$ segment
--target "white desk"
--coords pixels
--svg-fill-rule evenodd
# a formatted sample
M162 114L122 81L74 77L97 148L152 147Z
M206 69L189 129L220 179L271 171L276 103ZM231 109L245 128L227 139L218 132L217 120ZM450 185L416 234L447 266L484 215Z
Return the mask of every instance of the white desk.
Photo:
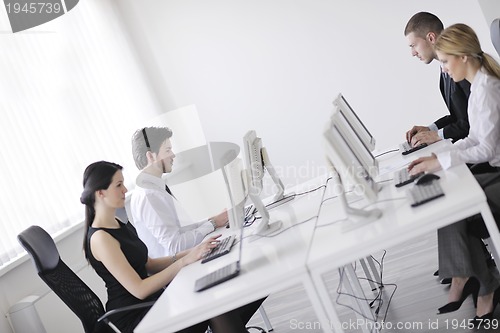
M392 177L394 172L407 166L411 162L416 159L423 156L428 156L432 154L432 152L437 152L448 147L452 145L451 140L442 140L437 142L419 150L407 155L402 155L401 152L393 152L385 154L377 158L379 165L379 175L383 178ZM388 152L391 149L387 149ZM374 154L375 156L378 154Z
M343 217L340 201L336 199L326 201L322 206L307 263L313 282L322 301L329 318L328 322L322 322L323 327L333 327L336 332L343 332L341 325L323 280L324 273L351 263L370 254L406 241L440 228L477 213L481 213L489 230L493 244L496 249L500 249L500 235L486 200L484 193L473 176L464 164L445 171L436 173L441 177L440 182L444 192L445 196L415 208L411 207L405 193L406 187L396 188L392 182L385 183L379 195L378 203L370 206L369 208L377 207L383 211L382 217L376 220L368 221L361 218L353 217L346 221L329 224ZM352 205L359 208L367 206L366 200L360 200ZM334 195L327 189L325 198Z
M383 210L383 216L375 221L367 221L360 218L352 218L348 221L328 224L345 217L339 199L326 200L319 211L321 202L329 196L334 196L331 185L326 191L318 190L271 210L271 220L280 219L284 225L282 230L296 224L296 226L272 238L262 238L252 241L244 239L243 247L242 272L239 276L222 284L199 293L193 292L196 279L237 259L237 250L227 255L203 265L198 262L183 268L136 329L137 333L156 332L173 332L221 314L297 284L303 284L324 332L344 332L322 278L324 273L351 263L384 248L389 247L442 227L477 213L481 213L490 232L494 248L500 249L500 235L488 206L483 192L465 165L443 172L438 172L446 196L416 208L410 207L404 188L395 188L393 182L384 183L378 203L372 206ZM392 169L398 169L419 156L429 155L430 149L426 148L403 158L398 152L383 159L385 164L398 166ZM314 188L324 183L324 176L293 189L298 193ZM363 199L353 205L359 208L368 205ZM443 142L433 145L433 150L450 143Z
M239 276L200 293L194 292L195 280L204 275L236 260L238 253L237 248L233 248L229 254L204 264L198 262L183 268L135 330L139 333L154 332L173 332L208 319L267 296L273 292L280 291L302 282L321 320L327 320L313 286L306 268L307 254L314 231L314 227L324 192L323 188L309 194L297 197L288 203L270 210L271 220L279 219L283 221L282 230L291 226L295 226L274 237L253 239L245 238L243 243L242 270ZM326 178L322 177L293 189L297 194L315 188L325 183ZM306 220L310 221L297 225Z

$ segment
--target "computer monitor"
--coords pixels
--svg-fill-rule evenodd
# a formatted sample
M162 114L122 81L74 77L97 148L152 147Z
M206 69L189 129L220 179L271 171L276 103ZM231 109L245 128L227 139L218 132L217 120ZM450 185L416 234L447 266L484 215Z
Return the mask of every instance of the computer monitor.
M254 188L262 192L263 186L264 168L261 151L263 147L261 138L257 137L255 131L251 130L245 134L243 141L244 141L244 146L246 162L246 166L251 175L251 180L250 185Z
M373 155L370 150L362 141L362 140L355 130L348 121L344 114L337 108L332 115L331 119L334 123L344 139L348 142L350 147L357 158L363 165L368 172L372 177L377 177L379 169L378 161Z
M347 139L343 137L333 118L327 124L323 133L325 154L328 160L332 165L338 176L338 180L342 188L340 195L343 204L347 214L359 215L364 216L380 217L382 213L377 209L368 210L364 209L357 209L349 206L345 194L342 183L344 177L348 178L352 184L354 193L363 195L368 201L373 203L377 200L378 190L378 185L370 175L363 164L356 155L353 148Z
M241 159L237 158L235 152L229 150L221 159L222 166L221 170L224 178L229 198L232 207L228 215L233 221L237 221L241 224L239 226L233 225L232 228L240 228L239 233L239 237L238 260L209 273L196 280L194 291L199 292L215 286L233 278L239 275L241 271L243 248L243 236L244 230L243 226L244 222L243 217L238 215L239 210L235 205L236 202L240 201L242 196L245 192L245 181L244 172Z
M245 217L244 212L244 208L247 196L249 197L260 215L260 219L256 221L256 225L253 229L253 235L266 235L274 232L280 229L283 222L279 221L271 221L268 210L267 209L256 192L251 190L251 177L248 170L244 169L242 160L238 157L236 151L229 151L222 157L223 169L223 175L228 191L231 209L228 213L230 227L235 230L241 227Z
M267 170L273 181L277 190L271 202L265 206L270 209L293 199L296 196L292 193L285 195L285 189L283 184L270 161L266 148L262 144L262 139L256 135L255 130L250 130L245 135L243 139L245 153L246 167L250 174L249 190L256 195L260 195L263 189L263 180L266 169Z
M340 92L337 98L333 102L334 106L338 108L338 109L345 117L358 136L359 136L364 145L372 152L375 148L375 139L348 103L347 101Z

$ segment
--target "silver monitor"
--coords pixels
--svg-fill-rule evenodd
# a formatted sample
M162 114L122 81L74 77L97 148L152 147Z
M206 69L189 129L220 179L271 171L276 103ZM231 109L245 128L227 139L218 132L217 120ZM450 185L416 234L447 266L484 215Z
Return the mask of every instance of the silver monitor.
M363 144L362 140L355 130L348 121L344 114L337 108L334 112L331 118L332 122L335 124L341 135L348 143L353 152L364 167L373 178L378 176L379 167L378 162L371 152L369 148L364 144Z
M296 196L292 193L285 194L285 188L275 169L270 161L266 148L262 144L262 139L256 135L255 130L250 130L245 135L243 139L244 149L245 153L246 167L250 174L249 189L255 195L259 196L263 189L263 179L266 170L271 177L277 190L271 202L265 206L270 209L291 200Z
M230 227L235 230L242 227L245 217L244 215L246 199L248 195L260 216L260 220L256 221L256 225L253 229L253 235L257 235L262 236L267 235L279 230L282 225L282 221L271 221L268 210L264 205L255 190L252 190L251 177L248 171L243 168L243 164L235 151L229 151L223 157L223 175L228 191L231 209L228 213Z
M347 120L356 133L360 138L364 145L372 152L375 148L375 139L371 133L368 130L361 120L354 111L342 94L340 93L337 97L333 102L334 106L338 108L340 112L344 115Z
M377 183L373 179L363 164L356 155L348 140L344 138L333 120L330 120L327 124L323 133L325 154L328 160L333 166L339 177L340 184L342 184L342 180L347 178L353 186L353 191L355 194L362 195L370 202L376 202L379 188ZM341 199L348 214L377 217L381 216L381 211L377 209L368 210L356 209L348 205L343 188L342 187Z
M246 133L243 139L245 155L246 165L247 170L250 172L251 177L251 181L250 185L255 189L262 191L263 187L264 167L261 154L262 146L262 142L261 138L257 137L255 131L251 130Z

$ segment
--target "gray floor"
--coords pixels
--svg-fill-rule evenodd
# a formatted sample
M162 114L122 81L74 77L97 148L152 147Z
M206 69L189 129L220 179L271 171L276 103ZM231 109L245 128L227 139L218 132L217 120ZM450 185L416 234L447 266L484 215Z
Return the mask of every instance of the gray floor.
M475 331L465 327L467 320L474 317L475 311L471 298L467 299L459 310L450 314L436 315L437 308L445 304L447 300L447 286L441 285L433 273L437 268L437 254L436 233L433 233L394 248L387 249L383 263L383 281L385 285L382 294L383 303L379 315L379 326L385 320L386 324L380 332L452 332L457 333ZM264 307L276 333L317 332L323 332L302 287L297 286L293 288L270 295L264 303ZM337 291L339 284L339 271L333 271L324 277L330 287L330 296L338 300L336 308L344 325L345 332L362 332L359 326L356 326L357 320L355 313L342 304L350 305L351 297L347 295L338 296ZM373 293L367 281L361 281L367 298L374 298L377 291ZM264 327L261 317L257 314L252 319L249 324ZM373 257L378 261L382 260L383 253L374 253ZM363 273L358 264L357 270L358 276L363 277ZM495 317L500 319L500 309L496 310ZM500 325L497 321L499 328L488 332L500 332ZM389 305L389 299L393 293L392 299ZM344 287L341 292L347 292ZM248 332L257 332L255 329ZM474 330L478 332L483 330Z

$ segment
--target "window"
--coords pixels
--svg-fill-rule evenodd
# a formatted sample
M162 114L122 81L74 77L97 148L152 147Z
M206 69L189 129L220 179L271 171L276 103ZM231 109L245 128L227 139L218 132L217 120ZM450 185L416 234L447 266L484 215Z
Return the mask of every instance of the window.
M131 155L130 139L137 123L159 113L154 97L147 88L148 84L111 0L83 0L71 11L55 20L21 33L0 35L2 42L0 57L0 108L1 112L0 131L0 217L0 266L7 264L15 257L24 252L17 242L17 233L34 224L39 225L54 235L83 220L84 208L79 199L82 189L82 176L85 167L96 160L107 160L123 165L127 187L135 181L130 176L136 168Z

